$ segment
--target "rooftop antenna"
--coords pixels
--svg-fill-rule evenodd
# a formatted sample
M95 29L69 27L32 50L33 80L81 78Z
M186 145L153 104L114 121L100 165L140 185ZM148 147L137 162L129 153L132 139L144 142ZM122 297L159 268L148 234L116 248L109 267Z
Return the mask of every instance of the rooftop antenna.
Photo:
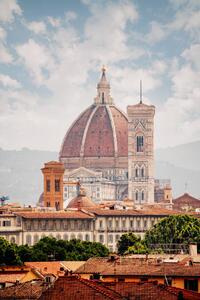
M142 104L142 80L140 80L140 104Z

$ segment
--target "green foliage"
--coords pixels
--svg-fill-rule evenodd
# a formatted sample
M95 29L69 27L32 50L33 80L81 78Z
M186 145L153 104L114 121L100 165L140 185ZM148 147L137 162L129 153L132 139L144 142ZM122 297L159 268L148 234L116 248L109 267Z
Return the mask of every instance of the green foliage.
M127 233L129 234L123 234L118 242L118 253L121 255L125 254L128 250L128 248L134 246L136 243L141 242L141 238L136 236L136 235L132 233Z
M176 215L174 216L170 216L163 219L158 223L153 226L150 230L146 232L145 237L145 241L147 245L152 244L168 244L177 243L188 244L194 242L200 243L200 220L194 217L187 215Z
M109 250L103 245L101 243L76 240L64 241L66 240L58 240L54 238L46 237L41 239L38 243L31 247L27 245L22 245L18 246L14 244L10 244L9 242L2 238L0 238L0 264L13 265L17 265L21 264L26 261L38 261L61 260L86 260L93 256L102 257L108 256Z
M128 249L125 254L144 254L149 253L149 250L144 241L137 241L139 242L134 242L136 243L132 246L128 247Z
M13 244L9 244L9 242L3 238L0 238L0 264L11 265L20 265L22 262L18 254L17 249L17 245Z

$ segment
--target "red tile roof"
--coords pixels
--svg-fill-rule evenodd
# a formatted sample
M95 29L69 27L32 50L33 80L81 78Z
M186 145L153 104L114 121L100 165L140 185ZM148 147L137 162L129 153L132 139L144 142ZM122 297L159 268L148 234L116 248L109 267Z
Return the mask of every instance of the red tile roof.
M174 204L173 208L176 209L182 209L182 206L187 206L195 208L200 208L200 200L196 198L195 198L187 193L184 194L177 198L173 199L173 204Z
M56 281L54 286L48 290L45 291L39 300L59 300L63 299L68 300L94 300L92 299L101 300L122 300L124 299L120 294L113 290L108 288L103 285L99 285L97 282L80 278L76 276L65 276L61 277Z
M199 300L200 298L200 294L196 292L188 291L184 289L175 288L170 286L162 285L164 284L159 284L155 281L151 282L142 282L138 283L134 282L108 282L98 283L104 285L114 290L119 293L123 296L125 297L129 297L129 299L138 299L135 297L137 297L141 300L177 300L179 295L177 294L182 293L184 297L184 300Z
M2 289L0 289L0 298L1 300L8 299L12 300L15 299L39 299L39 298L44 290L45 291L47 287L47 285L45 285L43 281L31 281L23 283L14 285L13 286Z
M69 211L61 212L15 212L15 214L24 218L29 218L33 219L37 218L42 219L77 219L92 219L93 217L88 213L78 210L67 210Z
M128 257L118 257L115 261L110 258L90 258L86 263L76 270L76 274L91 274L98 273L103 276L111 276L109 275L116 276L146 276L152 278L155 276L176 276L180 277L187 276L200 277L200 265L195 265L191 266L187 265L184 265L180 263L165 263L149 262L144 259L136 259Z

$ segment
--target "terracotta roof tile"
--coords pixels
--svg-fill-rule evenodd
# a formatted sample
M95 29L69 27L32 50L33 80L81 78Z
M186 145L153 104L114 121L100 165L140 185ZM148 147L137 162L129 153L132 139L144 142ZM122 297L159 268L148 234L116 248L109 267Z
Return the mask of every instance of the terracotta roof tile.
M67 210L69 211L61 212L15 212L15 214L24 218L29 218L33 219L37 218L42 219L64 219L92 219L93 217L85 212L78 210Z
M200 265L196 265L190 266L177 263L165 263L149 262L144 259L139 259L120 257L115 260L111 260L110 258L92 258L88 260L85 264L76 270L76 274L90 274L99 273L104 276L115 275L126 276L124 275L137 276L146 276L151 277L158 276L165 276L163 275L170 276L199 276L200 272Z
M0 298L1 300L8 299L12 300L15 299L39 299L39 298L44 290L46 290L47 286L45 285L43 281L30 281L24 283L13 285L13 286L2 289L0 289Z

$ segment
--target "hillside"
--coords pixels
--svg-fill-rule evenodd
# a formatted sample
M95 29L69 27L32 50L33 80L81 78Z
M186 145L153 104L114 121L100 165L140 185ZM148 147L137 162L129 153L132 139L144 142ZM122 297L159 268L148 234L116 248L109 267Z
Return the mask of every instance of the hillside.
M52 160L56 160L59 155L55 152L48 151L30 150L24 147L21 151L11 150L4 150L0 149L0 195L9 195L11 201L27 204L32 204L36 203L42 191L42 186L43 184L41 171L40 170L45 162ZM185 185L187 182L187 191L196 197L200 197L200 186L199 182L200 176L200 161L198 158L198 153L200 153L200 141L197 142L170 148L156 150L156 155L155 178L170 178L172 183L174 197L176 197L184 192L185 192Z
M200 141L196 141L196 142L185 144L180 145L175 147L172 147L161 149L156 150L156 160L159 161L165 161L170 163L178 167L179 167L192 170L196 170L200 171L200 161L199 157L200 149Z

